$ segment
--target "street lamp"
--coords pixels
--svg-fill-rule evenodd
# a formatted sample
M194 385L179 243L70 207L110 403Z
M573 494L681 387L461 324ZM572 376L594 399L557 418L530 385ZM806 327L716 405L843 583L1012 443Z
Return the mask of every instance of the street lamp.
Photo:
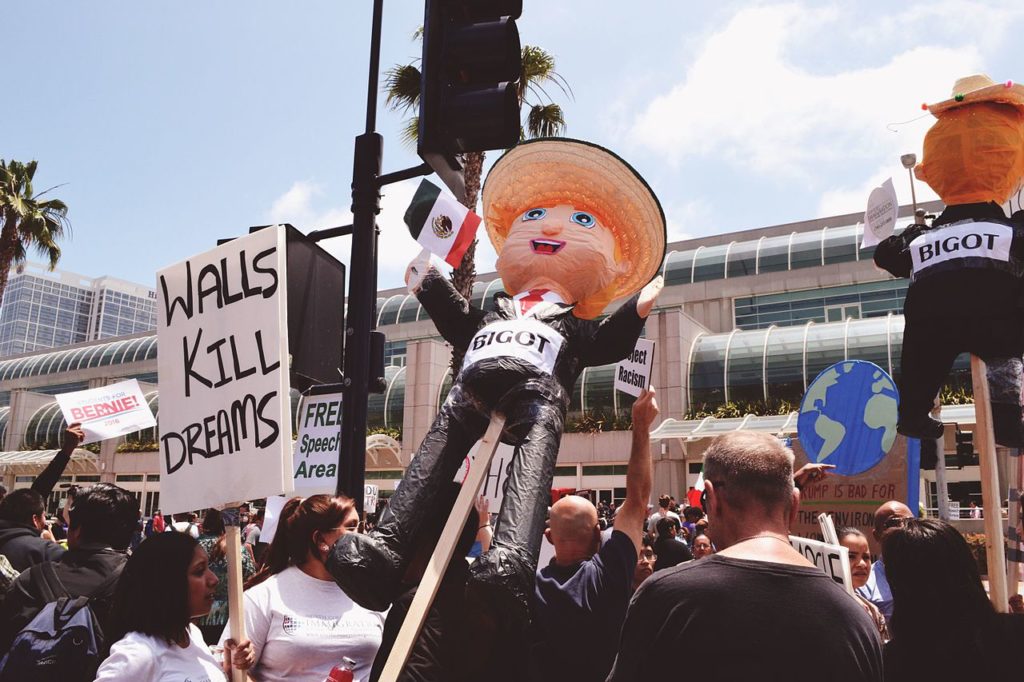
M912 194L912 202L914 211L915 221L918 221L916 195L914 184L914 178L913 169L917 162L916 154L909 153L901 156L900 159L902 164L908 171L910 179L910 186Z

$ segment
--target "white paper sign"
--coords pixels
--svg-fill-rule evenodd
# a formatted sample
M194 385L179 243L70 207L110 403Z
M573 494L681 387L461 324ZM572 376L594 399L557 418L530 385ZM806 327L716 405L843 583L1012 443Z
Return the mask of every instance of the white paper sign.
M161 406L160 415L161 507L168 512L179 512L281 494L292 486L292 449L289 401L285 227L276 225L235 240L158 272L158 363Z
M86 444L120 436L155 426L156 422L136 379L125 381L98 388L56 395L56 399L60 407L65 420L69 424L80 422L85 435L82 443Z
M261 529L259 542L269 544L273 541L280 521L281 512L284 506L290 497L282 496L275 496L267 498L264 513L264 521Z
M1006 225L984 222L966 222L946 226L923 233L911 242L909 248L911 255L914 275L934 265L956 259L965 258L978 258L1003 262L1009 261L1011 244L1013 237L1013 229Z
M637 340L636 348L623 360L616 365L614 388L638 398L643 391L649 388L653 365L655 341L641 338Z
M874 246L893 234L898 213L899 207L897 196L891 178L889 178L879 187L874 188L869 196L867 208L865 212L865 220L861 248Z
M364 484L364 503L363 508L366 514L376 513L377 503L378 505L379 490L378 486L374 484Z
M851 595L854 593L849 558L849 549L840 545L835 545L797 536L789 536L790 544L806 558L820 568L836 582L844 586Z
M552 374L559 350L565 339L550 326L529 317L490 323L476 333L466 352L463 367L468 367L481 360L502 357L513 357L531 364L546 374Z
M504 496L504 490L510 473L515 450L513 446L501 442L495 452L487 475L484 479L480 493L488 500L491 513L495 513L500 509ZM480 442L476 443L466 457L454 480L460 483L464 482L468 475L471 464L480 446Z
M299 414L298 437L294 444L293 463L294 490L299 494L305 496L316 494L335 494L340 449L340 431L342 408L342 393L309 396L303 401Z

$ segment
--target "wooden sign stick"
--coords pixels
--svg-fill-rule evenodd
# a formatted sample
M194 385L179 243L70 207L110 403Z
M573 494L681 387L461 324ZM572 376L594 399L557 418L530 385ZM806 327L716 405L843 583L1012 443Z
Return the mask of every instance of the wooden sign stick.
M990 394L985 362L979 357L971 355L971 366L976 418L974 442L978 449L981 481L990 598L997 612L1006 613L1009 609L1005 566L1005 546L1001 510L999 481L993 428L990 410Z
M230 628L230 638L237 643L246 640L246 634L243 607L243 584L241 531L236 507L233 514L225 514L226 528L226 545L225 549L228 572L228 604ZM231 682L247 682L246 671L231 667ZM230 653L226 648L223 655L230 657Z
M417 639L455 549L456 544L472 508L483 481L489 471L492 458L499 445L505 421L504 416L494 413L466 479L463 484L434 552L431 557L380 678L381 682L396 682Z

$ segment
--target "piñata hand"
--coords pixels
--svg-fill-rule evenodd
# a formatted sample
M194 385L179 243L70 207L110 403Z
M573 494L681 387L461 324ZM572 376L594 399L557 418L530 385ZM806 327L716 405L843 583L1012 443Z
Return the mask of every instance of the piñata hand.
M405 280L409 293L416 294L420 289L424 278L433 267L430 252L424 249L420 253L414 260L410 262L405 275Z
M642 318L646 318L649 314L654 304L664 285L664 278L660 275L649 282L641 291L637 305L637 313Z

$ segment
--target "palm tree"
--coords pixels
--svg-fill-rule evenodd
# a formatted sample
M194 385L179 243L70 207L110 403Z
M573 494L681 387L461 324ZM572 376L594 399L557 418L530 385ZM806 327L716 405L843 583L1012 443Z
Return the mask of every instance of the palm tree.
M518 83L518 96L521 110L524 104L529 104L525 128L521 128L521 139L557 135L563 132L566 125L561 107L552 101L543 86L554 85L565 95L572 98L571 88L562 76L556 72L554 56L537 46L523 45L522 50L522 75ZM419 104L421 76L419 68L413 64L393 66L385 72L386 107L405 113L418 110ZM470 152L462 156L466 194L462 204L475 211L481 187L484 152ZM467 250L459 267L453 270L450 278L454 286L469 301L475 278L475 252L477 241L475 240ZM403 142L414 146L418 133L418 116L411 116L406 122L402 135ZM462 353L455 351L452 360L452 372L457 373L462 361ZM414 39L422 39L422 28L413 35Z
M58 199L39 200L45 194L54 187L35 195L32 184L38 161L33 160L26 164L13 160L6 162L0 158L0 263L0 301L6 288L10 267L25 262L28 247L33 247L41 255L47 257L51 271L55 268L62 252L56 242L70 232L70 225L67 219L67 206Z

